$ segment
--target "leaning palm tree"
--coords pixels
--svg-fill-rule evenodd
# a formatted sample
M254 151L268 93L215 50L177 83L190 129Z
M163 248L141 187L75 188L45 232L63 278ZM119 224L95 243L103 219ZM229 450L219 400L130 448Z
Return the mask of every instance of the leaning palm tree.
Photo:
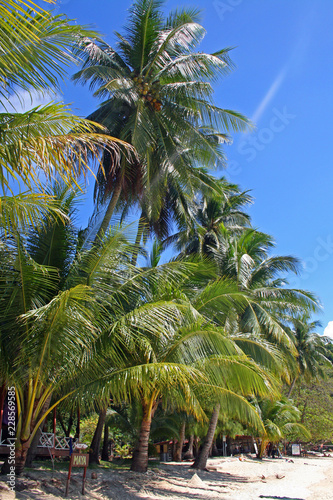
M205 419L200 400L202 397L206 401L208 396L213 395L221 401L226 411L230 407L235 414L260 427L260 420L249 403L239 395L241 391L253 394L269 393L269 384L267 376L255 363L251 363L241 352L239 348L233 347L234 354L230 355L232 343L219 332L197 322L187 327L183 324L185 320L178 315L177 320L172 322L170 316L167 323L161 323L161 328L152 332L147 330L143 338L133 344L134 352L126 352L123 369L116 369L117 383L115 387L112 376L109 385L113 400L120 390L123 397L135 397L142 405L142 418L136 447L133 454L131 471L146 472L148 464L148 445L152 420L159 404L175 409L184 411ZM209 369L204 369L202 360L204 356ZM170 302L164 301L164 308L172 307ZM218 383L212 381L217 379L215 372L221 373ZM208 355L213 352L217 353L215 357ZM222 373L224 373L224 384L222 384ZM184 310L184 302L179 312ZM110 376L106 372L105 381ZM148 309L146 304L143 309Z
M118 201L129 199L138 202L142 209L141 219L148 217L147 223L158 219L163 207L163 200L173 180L191 190L190 178L193 167L200 165L209 166L225 161L220 145L228 139L225 133L229 130L244 130L248 125L248 120L239 113L217 107L213 104L211 82L228 73L232 67L228 48L209 54L194 51L204 36L204 28L198 24L198 12L193 9L174 12L166 20L161 11L161 2L157 0L139 0L133 3L124 35L117 34L118 44L116 50L99 39L88 40L82 45L83 68L73 76L75 80L91 86L96 96L105 99L100 106L89 118L107 127L110 133L134 146L138 153L138 159L130 161L123 157L116 168L103 167L107 176L101 176L96 195L98 201L102 203L110 199L99 231L106 231ZM104 155L104 161L109 162L108 155Z
M296 269L297 261L291 258L270 258L267 254L267 249L270 239L265 235L261 235L250 229L244 229L240 235L236 235L226 241L226 232L220 232L219 246L211 246L213 259L222 275L219 279L213 280L200 293L196 292L192 300L197 310L228 332L228 338L261 367L270 373L275 374L276 379L281 382L290 380L290 369L287 362L288 356L296 351L282 321L291 311L318 307L315 299L311 294L302 291L283 289L276 275L282 270ZM198 468L205 468L209 450L212 444L220 413L224 410L217 399L212 399L214 408L204 446L194 465Z
M206 437L202 448L193 465L194 468L205 469L219 419L226 416L245 423L249 416L241 410L252 408L246 398L261 389L247 384L246 370L242 376L244 366L255 374L259 374L268 381L273 389L280 377L280 364L282 357L280 352L267 342L230 330L231 326L237 325L237 317L250 306L253 299L246 291L240 291L236 283L232 280L226 278L213 280L202 290L196 291L192 297L192 302L196 309L214 325L215 330L223 331L225 342L229 342L229 356L208 356L205 362L205 369L209 371L214 370L210 375L215 381L212 385L216 390L208 391L205 403L210 412L210 419ZM235 350L232 353L232 345ZM232 375L235 369L235 376Z

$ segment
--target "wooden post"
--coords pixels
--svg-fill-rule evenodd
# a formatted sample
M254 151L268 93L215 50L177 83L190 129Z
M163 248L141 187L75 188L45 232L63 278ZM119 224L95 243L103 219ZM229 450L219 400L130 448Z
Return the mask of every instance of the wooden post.
M84 467L83 479L82 488L82 495L86 494L85 493L85 485L86 475L87 467Z
M56 439L56 406L53 411L53 458L55 457L55 453Z
M71 457L69 467L68 475L66 485L65 497L67 497L68 496L69 484L71 476L72 464L72 455Z
M70 460L68 475L66 484L65 497L67 497L68 496L69 486L71 475L72 467L84 467L83 479L82 488L82 495L86 494L85 493L85 487L86 473L89 462L89 454L72 453Z

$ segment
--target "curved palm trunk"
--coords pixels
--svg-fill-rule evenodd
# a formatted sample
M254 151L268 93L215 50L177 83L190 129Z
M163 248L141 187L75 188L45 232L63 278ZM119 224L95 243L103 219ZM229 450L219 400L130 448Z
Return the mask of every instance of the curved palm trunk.
M148 448L151 425L152 419L157 405L155 401L153 407L149 405L143 404L143 418L141 424L139 438L137 445L133 453L133 457L130 471L141 472L146 472L148 468Z
M194 463L191 467L197 469L205 470L206 468L208 456L213 443L214 437L215 432L218 420L220 408L220 404L217 404L214 409L211 417L207 434L201 451L196 459Z
M185 435L186 423L187 422L183 421L181 427L180 432L179 439L176 446L175 458L175 461L180 462L182 459L182 454L183 444L185 439Z
M110 201L100 227L95 238L95 243L99 243L98 242L101 236L106 232L108 228L113 214L121 193L122 187L122 176L119 176L116 182L114 190Z
M288 395L287 393L287 398L290 398L292 392L294 388L297 378L298 377L294 377L294 379L293 379L291 384L289 388Z
M105 407L100 410L98 422L95 431L92 441L90 446L91 450L89 454L89 463L92 463L99 464L99 455L101 439L105 420L107 411L107 407Z

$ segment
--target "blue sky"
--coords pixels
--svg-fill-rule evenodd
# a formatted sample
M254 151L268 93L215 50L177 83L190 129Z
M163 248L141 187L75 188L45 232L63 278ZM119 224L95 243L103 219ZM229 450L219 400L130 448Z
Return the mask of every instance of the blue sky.
M275 254L293 254L303 261L303 275L291 281L292 286L311 290L320 297L325 312L319 316L324 328L333 318L333 296L332 279L333 257L332 190L333 182L331 125L333 113L333 68L331 62L333 50L333 33L331 27L333 16L333 2L329 0L290 0L269 1L265 0L229 0L211 1L195 0L183 3L172 0L164 2L166 12L178 6L190 5L202 9L202 23L208 32L199 50L212 52L224 47L234 47L232 58L237 67L231 75L216 85L216 101L219 106L240 111L255 121L256 129L253 133L235 136L233 145L226 147L229 165L224 173L230 181L240 184L243 189L251 189L256 202L250 209L253 225L274 236L277 244ZM113 30L122 31L131 1L100 0L93 2L86 0L64 0L58 3L57 12L63 12L80 23L90 25L99 30L110 44L114 44ZM68 84L64 88L64 101L71 104L77 114L85 116L99 104L90 94L88 89ZM87 217L90 213L91 201L84 208ZM333 321L331 332L333 338Z

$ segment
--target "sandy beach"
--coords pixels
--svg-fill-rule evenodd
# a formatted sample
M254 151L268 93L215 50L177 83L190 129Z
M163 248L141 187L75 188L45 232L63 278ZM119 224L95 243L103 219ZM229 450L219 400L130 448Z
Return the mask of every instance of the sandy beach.
M287 500L324 500L333 499L333 458L316 458L266 459L262 461L246 458L242 461L235 457L230 458L216 458L209 460L209 471L196 472L189 468L189 463L167 463L151 469L145 474L134 473L127 470L109 470L101 468L87 471L86 492L84 497L80 494L82 471L76 472L72 475L69 498L73 499L118 500L159 500L163 499L174 500L198 499L205 500L215 499L234 500L274 499ZM52 472L38 469L28 471L16 481L16 493L10 491L0 475L0 500L25 499L34 499L56 500L64 497L65 484L67 475L65 471Z

